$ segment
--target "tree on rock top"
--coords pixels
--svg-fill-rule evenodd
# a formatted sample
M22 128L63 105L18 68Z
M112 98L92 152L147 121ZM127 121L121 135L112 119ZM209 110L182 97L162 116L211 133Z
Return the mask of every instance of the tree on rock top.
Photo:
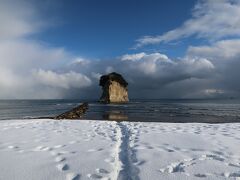
M100 102L109 103L120 103L127 102L129 101L128 96L128 90L127 88L128 84L126 80L119 74L115 72L112 72L112 73L105 75L101 76L100 80L99 85L102 86L102 91L103 89L102 95L100 99Z

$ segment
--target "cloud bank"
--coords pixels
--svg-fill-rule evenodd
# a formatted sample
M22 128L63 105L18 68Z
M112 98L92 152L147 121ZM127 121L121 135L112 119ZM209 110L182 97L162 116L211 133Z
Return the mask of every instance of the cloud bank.
M82 67L82 62L69 67L68 68L77 72L83 72L92 79L92 89L99 90L98 83L99 78L102 74L111 72L112 71L116 71L122 74L126 78L129 83L129 87L130 97L135 98L160 98L173 97L171 98L187 97L191 91L190 89L192 86L191 82L195 83L196 82L198 83L202 81L208 80L210 75L215 72L215 67L212 62L205 58L196 58L185 57L181 59L171 59L165 55L160 53L155 53L149 54L142 52L143 53L131 54L127 54L122 56L115 59L98 61L91 61L86 65ZM181 91L182 88L177 91L174 86L174 85L178 84L180 85L185 84L189 84L189 86L185 86L185 88L189 87L189 91Z
M0 0L0 90L0 99L17 98L37 99L48 98L63 98L69 89L74 88L80 89L91 85L91 80L83 74L71 71L66 73L58 72L59 68L64 66L75 57L74 56L65 51L64 48L52 47L44 42L36 41L29 37L34 34L40 32L48 26L48 22L42 21L39 13L29 1Z

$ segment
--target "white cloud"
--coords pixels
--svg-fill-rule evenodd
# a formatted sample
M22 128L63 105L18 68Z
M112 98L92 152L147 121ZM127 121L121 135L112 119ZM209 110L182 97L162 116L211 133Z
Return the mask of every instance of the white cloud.
M186 58L182 60L178 63L181 68L182 66L183 71L185 71L187 73L192 74L192 76L200 77L208 75L208 72L213 70L215 68L211 61L205 58L192 58L186 57Z
M142 52L143 53L131 54L127 54L122 56L121 58L123 61L132 60L130 61L135 61L139 60L145 56L146 54Z
M208 45L202 46L197 46L193 47L193 46L189 47L187 53L187 57L191 59L195 57L201 58L205 58L209 59L214 66L214 70L211 79L211 84L208 84L208 86L202 86L208 89L219 89L222 91L217 91L214 94L213 91L205 91L205 94L218 95L228 95L228 97L233 96L240 97L239 91L240 87L240 84L238 83L240 75L239 69L240 65L240 55L239 51L240 39L232 39L230 40L222 40L207 46Z
M40 43L36 41L24 40L9 40L7 41L0 41L0 63L1 67L4 67L16 70L16 71L27 70L31 69L32 68L56 68L56 66L60 66L66 63L69 57L71 56L62 48L54 48Z
M143 72L144 74L148 75L155 74L158 69L158 67L157 66L165 64L165 65L168 64L174 63L173 61L169 59L166 55L159 53L145 54L147 53L142 52L141 53L133 54L127 54L122 56L121 59L123 61L128 61L129 67L132 69L139 70Z
M160 53L151 53L141 52L136 54L128 54L124 55L119 58L99 61L90 61L87 67L82 66L81 64L75 65L71 67L75 71L80 73L84 72L88 77L92 77L92 85L85 91L94 91L90 97L98 98L98 95L101 91L98 80L102 74L115 71L123 75L129 83L130 96L134 98L143 98L147 97L151 98L170 97L183 97L187 94L202 90L208 86L203 86L202 83L208 82L212 77L212 75L215 71L215 67L209 59L205 57L193 58L187 56L181 59L171 59L165 55ZM200 87L199 87L194 90L192 88L198 82ZM185 87L181 85L186 84ZM175 87L179 86L179 88Z
M90 63L89 60L83 59L85 58L78 57L74 59L70 64L71 65L80 65L85 66L89 64Z
M208 83L211 79L215 71L215 67L211 61L205 57L198 57L192 58L187 56L183 58L179 59L174 59L166 58L167 56L159 53L158 58L156 58L156 53L148 54L145 53L145 56L143 56L137 60L122 60L121 68L118 69L125 74L131 82L130 85L131 86L130 90L134 91L134 95L137 97L158 98L173 98L194 97L194 93L194 92L203 91L204 88L208 87ZM203 94L198 94L195 97L198 97ZM127 56L131 57L130 55Z
M71 71L67 73L57 73L49 70L47 71L40 69L38 71L34 71L33 74L35 79L40 83L47 86L53 87L57 87L66 89L75 88L80 88L87 87L91 85L91 80L86 76L80 73L78 73Z
M91 75L94 79L99 80L101 79L99 78L103 75L99 73L92 72Z
M105 71L106 73L110 73L114 71L115 71L114 67L110 66L107 66Z
M240 53L239 49L240 45L240 39L232 39L230 40L222 40L212 44L212 45L199 46L193 47L195 46L190 46L187 51L187 54L190 56L197 56L202 57L202 56L206 57L206 56L214 60L215 58L217 62L217 59L232 59L238 57L240 57Z
M55 72L66 66L67 63L73 59L63 48L55 48L43 45L39 43L34 41L18 40L10 41L0 41L0 98L62 98L70 92L64 91L62 90L65 89L76 88L81 89L91 85L91 80L84 75L79 73L70 72L58 73ZM42 69L39 71L33 71L36 69Z
M0 0L0 40L6 40L20 38L31 35L32 34L38 32L48 24L45 20L45 22L41 21L41 20L37 11L28 1L5 0L4 0Z
M162 90L158 93L167 95L174 94L183 97L228 97L233 96L240 97L239 91L240 87L238 82L240 62L240 54L239 50L240 42L240 1L236 0L199 0L192 12L192 18L185 21L182 25L159 36L146 36L139 39L138 38L136 47L140 47L148 44L167 43L192 36L196 38L201 38L207 41L208 45L194 46L189 46L184 57L177 60L171 60L173 64L158 64L156 63L150 64L149 68L152 75L157 76L157 81L155 78L155 82L162 82L161 89L165 89L167 91ZM141 69L148 68L147 64L143 64ZM145 63L143 55L139 60Z
M67 72L57 73L61 68L66 66L70 62L75 61L75 63L87 63L81 59L74 59L72 55L63 48L59 47L53 47L43 42L33 40L29 35L42 31L49 23L45 21L43 22L35 7L31 5L31 1L0 0L0 90L0 98L38 98L62 98L71 92L66 90L72 88L81 89L91 85L91 80L82 73ZM41 69L38 71L32 71L36 69Z
M164 77L168 74L173 72L171 71L175 71L176 74L180 73L193 74L191 75L198 73L199 74L214 68L214 65L208 60L204 58L189 58L187 57L183 59L173 60L169 59L166 55L159 53L145 54L147 53L140 53L136 54L131 54L123 55L121 59L123 62L127 61L128 68L131 69L135 71L139 71L147 75L159 76L160 79L163 75Z
M146 59L154 61L170 61L168 57L164 54L158 53L147 54L143 52L135 54L127 54L122 56L121 59L123 61L137 61L142 59Z
M192 14L192 18L184 22L183 25L175 29L169 31L161 35L155 36L145 36L137 40L137 44L136 47L139 47L150 44L154 44L168 42L191 36L195 36L199 38L204 38L211 41L217 40L223 38L236 36L240 36L240 1L236 0L200 0L195 6Z

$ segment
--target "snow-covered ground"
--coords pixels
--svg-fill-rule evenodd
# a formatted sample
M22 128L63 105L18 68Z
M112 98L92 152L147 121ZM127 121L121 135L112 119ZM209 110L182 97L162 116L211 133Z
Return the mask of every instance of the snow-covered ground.
M240 179L240 123L230 124L205 124L189 123L190 124L126 122L90 121L71 121L67 120L61 121L47 120L8 120L0 121L0 180L31 180L92 179L109 179L113 180L118 179L142 179L144 180L171 179Z

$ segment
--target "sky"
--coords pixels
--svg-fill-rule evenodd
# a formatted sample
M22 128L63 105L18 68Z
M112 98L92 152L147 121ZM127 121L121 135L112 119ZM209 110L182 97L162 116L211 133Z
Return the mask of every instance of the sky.
M100 97L101 89L98 84L100 76L114 71L122 74L129 84L129 98L157 98L221 98L240 97L240 84L238 80L240 76L240 30L240 0L186 0L182 1L176 0L97 0L16 0L0 0L0 99L33 99L92 98L96 99Z

